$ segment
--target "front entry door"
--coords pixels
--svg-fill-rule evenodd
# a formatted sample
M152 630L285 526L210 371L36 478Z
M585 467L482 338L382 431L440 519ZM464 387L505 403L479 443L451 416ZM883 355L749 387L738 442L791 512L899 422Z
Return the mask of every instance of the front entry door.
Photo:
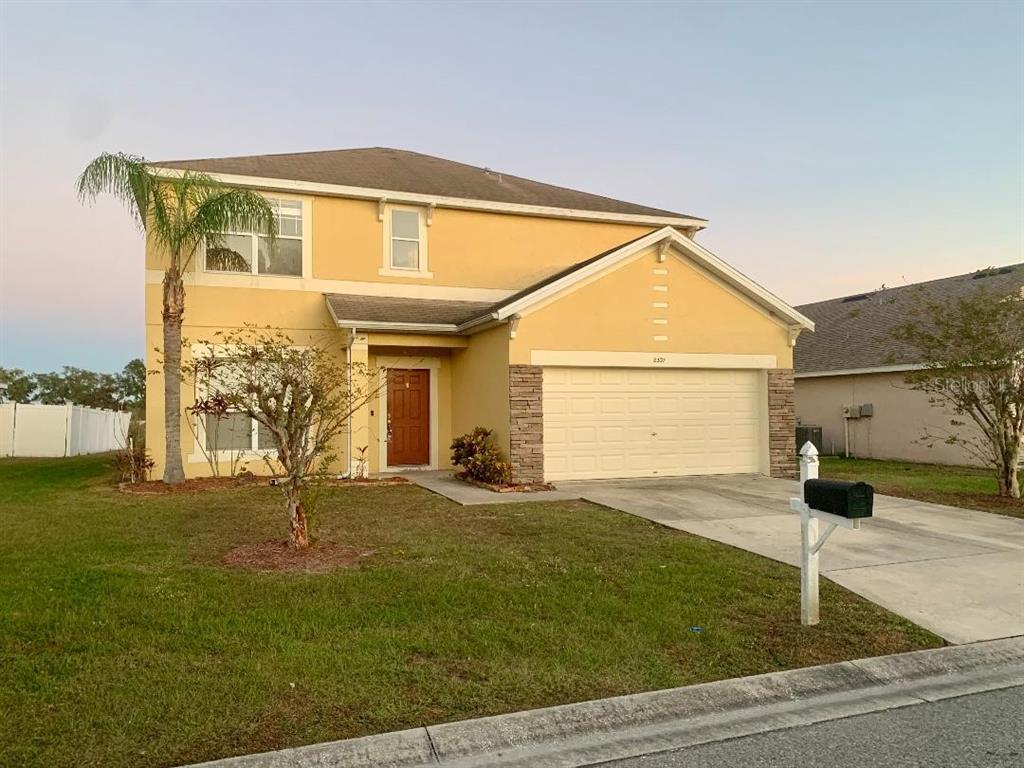
M387 463L391 466L414 465L426 465L430 463L430 432L429 411L430 397L429 370L413 369L389 369L387 374L388 380L388 410L387 415L389 431L388 436Z

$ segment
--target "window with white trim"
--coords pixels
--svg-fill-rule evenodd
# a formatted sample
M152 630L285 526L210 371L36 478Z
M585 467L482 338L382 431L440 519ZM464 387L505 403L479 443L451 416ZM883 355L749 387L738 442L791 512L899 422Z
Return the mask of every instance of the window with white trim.
M421 215L419 211L414 210L393 208L390 212L390 268L397 269L421 271Z
M201 420L202 434L197 436L208 454L218 456L256 452L262 455L276 455L277 445L271 430L246 414L229 409L226 413L204 413ZM209 379L198 384L200 398L213 397L222 392L239 390L236 380L239 361L229 355L216 357L216 364L210 372Z
M290 276L302 276L303 264L303 204L298 200L268 199L277 220L277 236L272 243L265 233L235 231L222 233L218 242L208 243L205 252L205 271L210 272L245 273L263 275Z
M268 428L243 413L229 412L221 416L206 414L204 418L205 445L208 452L215 453L225 452L276 451L277 446L272 433Z

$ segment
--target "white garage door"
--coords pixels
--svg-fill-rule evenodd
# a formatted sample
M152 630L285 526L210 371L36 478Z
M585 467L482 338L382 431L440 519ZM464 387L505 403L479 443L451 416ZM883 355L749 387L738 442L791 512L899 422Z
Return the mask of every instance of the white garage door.
M549 480L665 476L703 474L753 473L761 470L761 413L766 395L759 370L589 368L550 367L543 370L543 393L545 476Z

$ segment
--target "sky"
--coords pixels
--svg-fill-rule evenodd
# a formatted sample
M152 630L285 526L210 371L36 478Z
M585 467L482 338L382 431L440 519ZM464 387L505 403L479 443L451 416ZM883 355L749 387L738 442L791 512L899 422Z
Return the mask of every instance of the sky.
M127 151L155 160L375 146L411 149L521 176L707 218L711 225L697 237L716 254L793 305L1024 260L1024 4L1015 2L390 3L15 2L0 0L0 366L42 371L69 365L111 371L144 354L142 238L117 202L80 206L72 185L85 164L101 151Z

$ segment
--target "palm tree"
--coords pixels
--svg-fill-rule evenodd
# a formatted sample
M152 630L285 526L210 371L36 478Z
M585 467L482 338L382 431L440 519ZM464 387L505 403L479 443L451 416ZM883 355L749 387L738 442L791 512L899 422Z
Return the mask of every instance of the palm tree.
M198 250L205 245L215 248L223 246L223 231L254 231L266 233L272 240L276 235L276 217L268 201L256 192L226 186L204 173L188 170L174 176L161 174L141 157L120 153L102 153L87 166L76 183L79 200L91 202L101 193L109 193L124 202L138 227L156 244L165 257L162 313L163 325L164 409L166 457L163 482L176 485L184 480L180 441L181 339L185 295L182 277Z

